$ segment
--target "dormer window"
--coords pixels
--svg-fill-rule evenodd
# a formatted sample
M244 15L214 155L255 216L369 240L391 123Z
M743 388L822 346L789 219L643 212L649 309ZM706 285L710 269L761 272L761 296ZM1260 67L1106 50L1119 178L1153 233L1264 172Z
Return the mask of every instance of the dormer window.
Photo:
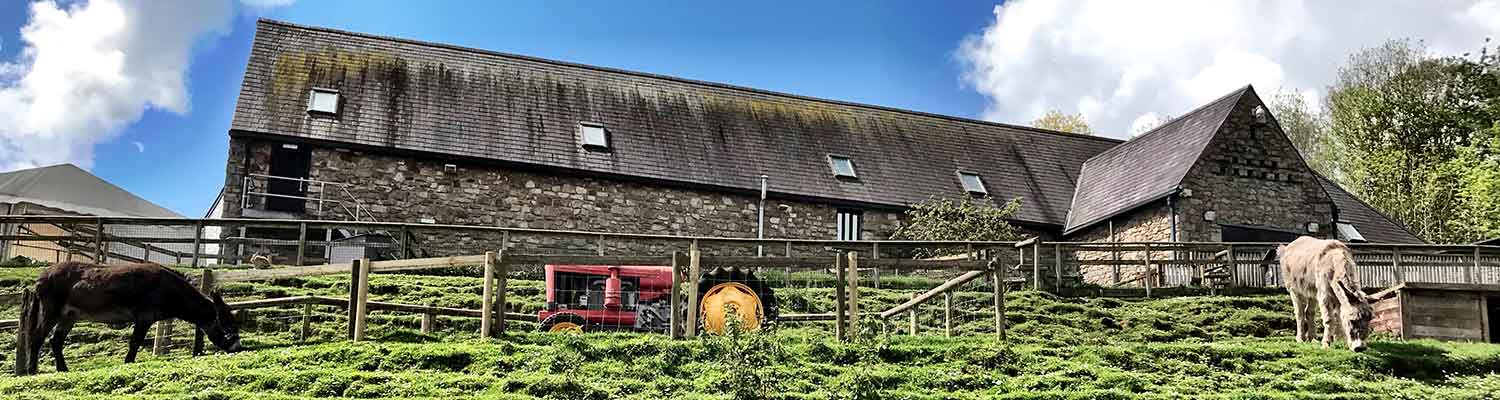
M605 151L610 149L610 142L608 132L602 124L589 122L581 122L579 125L579 138L581 146L587 149Z
M980 176L976 173L965 171L958 171L957 173L961 184L964 190L971 194L978 195L986 195L987 191Z
M839 178L856 179L857 177L852 159L846 156L830 154L828 157L834 176Z
M340 96L338 91L333 89L313 88L310 92L307 109L308 113L330 115L337 115L339 110L339 104Z

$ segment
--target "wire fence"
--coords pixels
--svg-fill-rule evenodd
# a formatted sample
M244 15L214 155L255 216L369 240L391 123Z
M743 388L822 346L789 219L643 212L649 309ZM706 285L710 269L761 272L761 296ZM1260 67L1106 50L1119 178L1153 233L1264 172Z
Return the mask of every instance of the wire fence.
M233 301L247 302L302 297L307 301L273 305L242 311L243 336L253 343L272 345L349 339L360 315L382 335L475 335L486 331L483 310L492 310L493 330L565 332L623 331L688 336L724 330L725 314L748 313L774 326L824 331L842 338L884 334L955 335L1003 335L1004 310L996 295L1020 287L1066 293L1089 287L1113 288L1138 297L1162 289L1275 288L1282 282L1274 256L1276 243L1129 243L845 241L689 237L483 227L317 221L241 220L178 220L27 216L0 218L0 222L19 228L0 238L7 252L49 262L80 260L112 262L154 261L159 263L212 268L225 276L260 276L255 282L227 279L217 285ZM1481 246L1432 246L1355 244L1359 278L1366 288L1406 282L1500 284L1500 248ZM123 355L130 330L87 329L71 334L68 340L91 354ZM192 345L193 329L179 320L169 332L160 347L169 352ZM357 259L395 267L405 260L427 262L376 272L363 282L351 267ZM370 308L361 313L353 308L360 287L365 287ZM493 252L493 263L475 263L474 253Z

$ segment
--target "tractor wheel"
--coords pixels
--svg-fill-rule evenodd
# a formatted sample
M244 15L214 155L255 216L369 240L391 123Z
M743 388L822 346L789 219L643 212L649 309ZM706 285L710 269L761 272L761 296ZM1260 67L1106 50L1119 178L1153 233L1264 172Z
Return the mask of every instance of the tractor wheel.
M755 330L760 328L764 322L774 321L777 315L777 302L771 288L754 276L753 272L734 268L715 268L702 276L699 284L700 316L705 333L723 334L729 322L726 316L728 310L732 309L742 330Z
M541 322L541 331L546 332L576 334L583 333L585 327L588 324L586 319L576 314L570 313L558 313L550 316Z

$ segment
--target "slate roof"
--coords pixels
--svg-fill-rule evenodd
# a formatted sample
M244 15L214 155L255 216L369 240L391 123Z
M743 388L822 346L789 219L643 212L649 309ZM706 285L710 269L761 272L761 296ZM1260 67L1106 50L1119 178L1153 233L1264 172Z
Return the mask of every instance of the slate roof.
M1251 88L1246 86L1164 124L1125 143L1090 158L1083 165L1065 226L1067 234L1165 197L1176 190L1224 121L1239 101Z
M1076 178L1085 160L1121 143L1117 140L795 95L446 45L260 20L231 127L231 135L275 135L497 161L519 165L633 177L750 192L758 191L760 174L769 175L772 193L863 204L903 206L935 196L966 197L955 171L977 171L995 199L1024 198L1017 220L1061 226L1068 212ZM342 111L337 119L310 116L305 112L309 90L315 86L340 90ZM581 149L576 138L578 122L600 122L609 130L612 152ZM832 177L827 154L852 156L860 179L843 182Z
M1383 243L1425 243L1425 241L1399 223L1393 220L1358 198L1327 178L1319 176L1319 181L1334 202L1338 210L1338 215L1340 222L1352 224L1368 242Z
M26 202L82 214L97 216L182 218L181 215L139 197L71 164L60 164L51 166L0 173L0 203L11 203Z

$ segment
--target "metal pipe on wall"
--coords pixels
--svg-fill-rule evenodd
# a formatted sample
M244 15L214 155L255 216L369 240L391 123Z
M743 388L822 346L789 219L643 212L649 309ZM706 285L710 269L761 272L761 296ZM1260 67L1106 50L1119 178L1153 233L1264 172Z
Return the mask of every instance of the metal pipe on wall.
M757 235L757 239L764 239L764 217L765 201L767 197L767 184L768 176L763 174L760 177L760 194L758 207ZM764 245L757 245L757 257L764 257Z

